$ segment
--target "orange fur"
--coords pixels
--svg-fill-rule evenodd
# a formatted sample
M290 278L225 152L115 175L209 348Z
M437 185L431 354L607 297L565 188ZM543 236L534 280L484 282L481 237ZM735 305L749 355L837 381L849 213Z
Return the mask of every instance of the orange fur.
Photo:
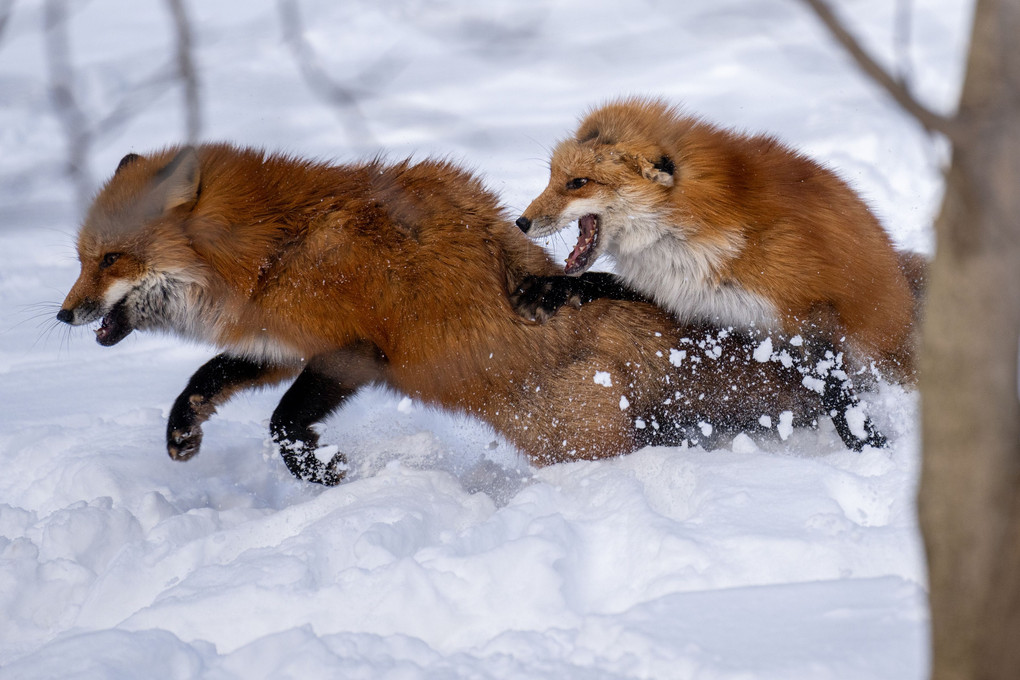
M548 274L556 270L543 251L509 225L494 196L474 177L446 162L334 166L223 145L208 145L191 152L170 148L124 165L103 188L87 216L78 241L82 270L60 313L71 323L88 323L118 308L126 328L162 330L209 342L229 354L267 364L272 372L225 389L207 401L192 396L197 425L237 389L282 380L317 361L341 383L356 387L374 380L430 404L477 416L487 422L538 463L624 454L647 442L671 442L667 432L706 421L719 430L757 427L759 417L791 410L802 424L821 411L819 396L801 386L799 374L774 362L761 363L748 359L754 347L737 336L695 326L678 326L666 313L647 303L604 300L564 312L544 325L525 322L512 310L507 293L526 274ZM170 279L175 281L157 296L173 298L168 311L151 312L134 291L118 302L107 291ZM166 169L192 153L196 159L196 180L182 170L168 177ZM103 270L97 264L111 251L121 256ZM597 372L608 373L612 387L595 382Z
M741 309L730 318L706 318L685 299L692 283L676 283L678 289L666 290L669 266L662 264L663 275L643 285L628 278L622 265L617 269L625 281L682 317L742 327L756 325L826 341L847 349L858 368L872 359L889 378L911 381L914 371L913 314L915 299L891 241L862 200L831 171L770 137L740 135L686 115L660 101L635 98L617 101L591 111L581 122L574 136L560 143L552 154L550 184L526 209L521 219L541 235L562 227L579 212L599 213L603 238L617 241L599 246L638 272L643 265L653 266L649 253L694 261L675 278L685 279L696 266L705 270L701 283L710 309L724 307L723 293L736 297ZM916 276L925 264L916 257L909 262ZM575 177L590 180L581 187L567 186ZM764 312L752 306L760 301Z

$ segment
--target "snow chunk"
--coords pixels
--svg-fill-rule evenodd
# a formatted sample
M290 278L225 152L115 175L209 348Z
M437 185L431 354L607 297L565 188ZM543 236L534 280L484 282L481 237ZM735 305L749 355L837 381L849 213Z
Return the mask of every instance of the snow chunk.
M403 413L410 413L412 409L413 402L411 398L404 396L398 404L397 407L398 412Z
M670 349L670 355L669 360L672 365L679 367L683 359L686 358L687 354L686 350Z
M803 338L799 334L794 336L789 340L789 344L793 346L798 347L803 345Z
M707 437L711 435L713 431L713 428L711 424L703 421L698 423L698 426L704 436Z
M768 337L753 351L753 357L757 362L762 363L769 361L773 353L773 345L770 337Z
M612 387L612 382L610 373L601 371L596 371L593 379L595 383L605 387Z
M761 426L767 428L772 428L772 420L770 416L766 415L761 415L758 421Z
M732 443L732 452L740 454L746 454L758 452L759 448L752 438L745 433L741 432L734 439Z
M825 380L806 375L803 377L802 382L803 386L820 394L824 393Z
M782 440L785 441L792 434L793 428L793 415L792 411L783 411L779 417L779 422L777 426L777 430Z
M339 445L330 444L317 447L313 452L316 458L320 461L327 464L331 462L334 457L339 453Z
M626 410L630 404L626 397L626 396L621 395L619 405L620 410Z
M869 437L865 427L866 415L863 409L859 404L846 409L845 414L847 424L852 434L859 439L865 440Z

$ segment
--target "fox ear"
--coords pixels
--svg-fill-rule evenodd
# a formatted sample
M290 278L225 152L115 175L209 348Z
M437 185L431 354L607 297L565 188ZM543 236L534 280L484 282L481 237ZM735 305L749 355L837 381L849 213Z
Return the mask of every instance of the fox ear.
M200 182L200 165L196 150L190 146L186 146L180 151L170 163L156 173L154 191L155 209L163 213L179 207L185 207L189 209L197 202Z
M122 169L140 159L142 157L140 155L133 153L129 153L123 157L119 163L115 171L115 175L121 171Z
M640 157L639 162L642 176L649 180L667 187L672 187L675 182L675 163L667 156L664 155L654 162Z

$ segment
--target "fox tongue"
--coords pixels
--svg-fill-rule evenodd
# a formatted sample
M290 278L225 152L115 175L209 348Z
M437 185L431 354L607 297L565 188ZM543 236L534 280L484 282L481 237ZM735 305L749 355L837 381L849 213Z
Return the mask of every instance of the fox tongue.
M103 346L111 346L119 342L125 337L132 332L133 328L127 317L125 305L123 301L116 304L103 318L100 327L96 329L96 341Z
M578 218L579 234L577 243L566 260L566 264L564 270L567 275L573 275L585 271L593 262L593 256L598 243L599 232L598 227L598 220L596 214L589 214Z

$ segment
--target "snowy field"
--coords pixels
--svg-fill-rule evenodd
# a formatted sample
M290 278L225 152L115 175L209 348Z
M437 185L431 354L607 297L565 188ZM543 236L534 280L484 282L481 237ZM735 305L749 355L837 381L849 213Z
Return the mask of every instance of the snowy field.
M355 468L348 483L328 489L294 480L267 445L267 421L281 390L238 397L207 424L202 454L186 464L169 460L162 441L168 408L191 374L214 351L138 332L113 349L97 347L90 332L59 327L52 318L78 270L72 243L81 210L62 171L65 140L47 95L41 2L20 0L0 37L0 570L0 678L436 678L921 679L928 665L924 565L914 508L919 459L916 393L884 384L865 401L891 443L887 450L845 451L829 422L776 441L738 436L720 450L650 448L622 458L533 469L483 423L431 410L384 390L366 392L327 424L324 440L340 445ZM547 153L587 106L624 94L661 94L721 124L774 134L834 167L867 198L901 247L929 252L941 188L941 149L863 79L796 0L493 1L302 2L310 42L331 77L360 91L362 121L343 116L309 89L284 42L274 2L192 2L204 117L203 138L351 161L383 151L390 157L445 155L476 169L516 212L545 186ZM71 2L72 54L85 115L99 120L171 58L171 34L164 2ZM845 0L838 7L875 53L906 68L923 99L949 111L958 94L971 10L969 0ZM181 88L169 81L133 99L138 110L126 125L96 140L88 170L96 182L109 175L122 155L181 141ZM562 259L574 239L570 233L547 243ZM896 7L911 8L909 31L897 33Z

